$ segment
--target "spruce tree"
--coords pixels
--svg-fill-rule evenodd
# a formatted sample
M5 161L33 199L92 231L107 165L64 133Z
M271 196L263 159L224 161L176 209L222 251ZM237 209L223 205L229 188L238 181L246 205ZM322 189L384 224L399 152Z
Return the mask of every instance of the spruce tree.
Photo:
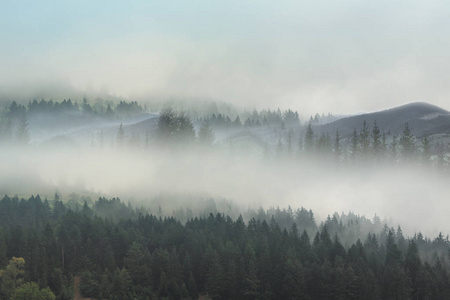
M383 145L382 140L381 133L376 120L375 120L371 134L372 140L372 148L375 158L379 158L380 155L382 150Z
M208 121L204 121L206 122L203 122L199 130L198 135L198 141L201 145L206 146L212 146L212 145L214 142L214 133Z
M304 143L305 151L307 154L311 154L314 146L314 132L312 128L311 122L310 122L307 127L306 136L305 134L305 139Z
M367 125L366 120L363 121L363 126L359 133L360 142L361 148L361 154L364 159L368 157L367 156L369 152L370 141L369 138L369 129Z
M336 130L335 139L333 146L335 160L338 162L341 160L342 151L341 147L340 138L339 130Z
M422 161L424 164L428 164L430 161L431 142L430 139L426 133L425 133L421 140L421 144L422 148L421 157Z
M355 127L352 134L351 143L351 157L353 161L357 160L359 149L359 141L358 134L356 129Z
M415 150L415 146L414 137L411 132L411 130L408 123L406 123L403 130L402 135L399 141L399 143L401 147L401 152L403 157L409 159L410 157L411 159L414 154Z
M24 146L29 144L30 140L28 125L29 125L27 120L26 113L23 111L19 116L19 120L18 127L16 133L16 141L18 145L20 145Z

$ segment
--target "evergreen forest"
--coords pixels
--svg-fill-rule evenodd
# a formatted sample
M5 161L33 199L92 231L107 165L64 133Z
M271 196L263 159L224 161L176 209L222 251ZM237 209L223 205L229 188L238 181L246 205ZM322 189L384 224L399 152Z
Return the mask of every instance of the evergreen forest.
M79 284L79 291L83 297L95 299L197 299L204 296L210 299L446 299L450 297L450 240L440 234L434 238L425 237L420 233L410 237L404 237L401 228L390 228L376 217L372 221L354 214L344 215L336 214L317 225L312 211L303 208L295 211L274 209L254 211L250 210L236 218L217 212L189 217L184 223L171 216L156 216L143 208L137 209L116 199L100 198L91 205L86 203L66 204L56 194L54 199L48 200L35 196L25 199L5 196L0 202L0 261L1 275L0 290L2 299L74 299L74 283ZM40 298L26 298L38 294Z

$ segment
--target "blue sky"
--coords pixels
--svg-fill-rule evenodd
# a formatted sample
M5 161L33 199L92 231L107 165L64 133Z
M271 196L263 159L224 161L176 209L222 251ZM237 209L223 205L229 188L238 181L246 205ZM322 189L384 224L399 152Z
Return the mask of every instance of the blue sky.
M246 1L6 1L1 2L0 17L0 93L3 99L21 98L25 99L40 96L57 98L77 90L87 94L105 93L132 98L171 97L207 98L263 108L290 107L308 114L319 112L352 113L382 109L413 101L427 101L449 109L450 83L450 5L443 1L409 1L404 3L389 1Z

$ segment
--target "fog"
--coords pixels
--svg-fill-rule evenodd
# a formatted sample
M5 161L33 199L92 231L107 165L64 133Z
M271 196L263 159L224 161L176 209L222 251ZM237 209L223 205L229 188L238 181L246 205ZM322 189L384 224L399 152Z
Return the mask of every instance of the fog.
M167 3L163 1L137 1L132 5L122 1L111 1L107 6L89 1L70 2L50 1L43 5L27 1L6 1L0 12L0 65L0 101L22 100L27 101L35 97L54 98L96 93L132 99L155 97L175 97L206 98L259 108L276 107L296 109L308 115L319 113L351 114L377 110L414 101L428 101L448 109L450 67L448 57L449 4L442 1L427 3L411 0L408 7L391 1L378 1L367 6L355 1L330 1L310 2L286 1L279 3L268 1L229 1L222 3L203 1Z
M393 226L401 225L404 232L410 236L419 231L434 238L441 231L448 235L449 221L447 213L450 207L446 200L449 191L447 183L448 177L432 169L421 169L416 167L379 165L352 167L313 160L274 160L264 161L261 155L250 155L244 152L232 152L218 146L212 151L191 147L175 150L152 148L145 152L134 149L123 150L113 149L76 148L71 150L35 146L24 150L2 150L0 156L0 194L17 195L24 197L37 194L52 199L56 191L66 200L71 193L90 196L94 199L99 196L116 197L144 205L162 193L177 195L180 201L173 203L164 203L165 207L188 206L193 199L229 199L243 211L249 208L287 207L312 209L319 222L335 212L353 212L371 219L376 214Z
M122 1L112 1L107 5L84 1L74 3L51 1L45 5L27 1L5 1L0 14L0 104L7 106L13 100L26 104L34 99L77 99L80 104L84 95L89 95L90 100L100 97L116 100L139 100L142 105L149 100L189 99L200 103L206 99L231 103L239 108L256 109L278 108L298 110L303 120L316 113L351 114L379 110L414 101L426 101L448 109L450 68L448 34L448 3L411 1L407 7L391 1L379 1L366 6L357 1L283 2L261 1L193 2L136 1L133 5ZM38 193L51 198L56 191L66 196L72 193L147 201L160 193L229 199L243 208L265 206L312 208L321 221L334 212L351 211L372 218L375 213L404 227L404 231L411 234L419 230L433 236L449 227L446 215L447 177L433 170L402 166L339 166L326 162L265 159L261 149L229 151L226 140L217 141L214 151L205 153L194 147L179 151L157 150L152 143L147 151L113 148L118 122L111 124L93 124L90 132L70 132L84 136L84 145L46 143L46 139L58 137L41 131L27 150L5 147L0 150L0 193L25 196ZM87 146L101 130L105 131L105 147ZM66 127L52 124L63 141Z

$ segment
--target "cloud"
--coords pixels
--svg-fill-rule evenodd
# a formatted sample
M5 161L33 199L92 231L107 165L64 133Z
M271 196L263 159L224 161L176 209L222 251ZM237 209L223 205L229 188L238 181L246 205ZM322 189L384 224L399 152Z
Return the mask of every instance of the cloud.
M274 4L270 1L232 1L226 4L195 1L188 6L183 2L168 4L164 2L137 2L132 6L116 0L105 7L86 2L75 5L66 3L26 10L24 4L10 4L5 9L3 25L7 26L2 38L0 81L0 94L9 95L18 94L25 98L39 92L41 86L69 86L84 92L99 92L128 97L174 96L196 98L210 98L258 108L277 107L297 109L307 116L316 112L351 113L382 109L412 101L427 101L446 107L450 91L447 85L450 68L448 57L450 47L445 29L450 27L444 13L450 5L437 2L430 4L414 1L406 7L387 1L362 5L359 1L321 1L312 3L292 1ZM13 19L7 12L20 17Z

